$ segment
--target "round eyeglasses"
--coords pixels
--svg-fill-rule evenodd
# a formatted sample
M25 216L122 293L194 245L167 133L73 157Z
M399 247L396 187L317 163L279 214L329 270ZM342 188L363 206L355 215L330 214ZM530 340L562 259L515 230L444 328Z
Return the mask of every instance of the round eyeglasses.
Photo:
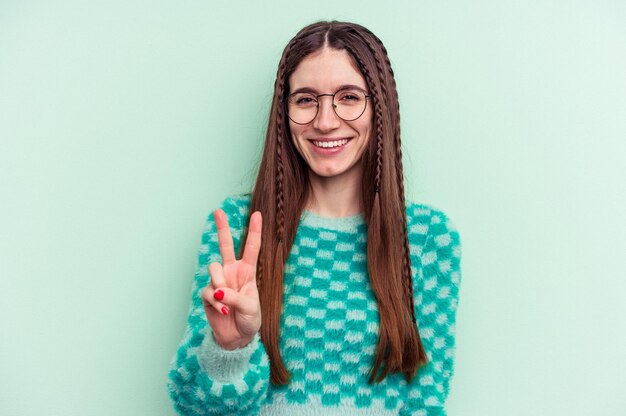
M320 103L319 97L328 96L332 97L333 110L338 117L345 121L353 121L359 118L365 111L367 105L367 101L370 96L363 90L356 88L347 88L339 90L333 94L321 94L317 95L311 92L297 92L289 95L286 100L287 106L287 113L290 120L297 124L304 125L311 123L316 117L319 111Z

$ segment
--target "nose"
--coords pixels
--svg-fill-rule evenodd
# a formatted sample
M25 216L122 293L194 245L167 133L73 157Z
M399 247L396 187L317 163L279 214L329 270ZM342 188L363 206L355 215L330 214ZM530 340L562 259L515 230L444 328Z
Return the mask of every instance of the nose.
M337 128L340 126L341 122L334 109L333 98L332 96L320 96L318 99L318 103L319 107L318 112L313 122L313 127L321 131L329 131Z

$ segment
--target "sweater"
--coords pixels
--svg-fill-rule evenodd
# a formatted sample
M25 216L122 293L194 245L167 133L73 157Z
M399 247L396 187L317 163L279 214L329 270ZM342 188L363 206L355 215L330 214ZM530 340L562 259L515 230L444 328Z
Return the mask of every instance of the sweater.
M202 305L201 292L209 281L208 264L221 260L215 224L211 214L206 221L199 252L186 330L172 361L168 377L168 389L175 409L182 415L393 415L442 416L454 367L456 314L458 303L461 252L459 234L453 223L442 211L427 205L407 203L406 210L414 294L415 315L420 336L428 357L428 363L420 368L410 384L401 373L390 374L380 383L369 384L368 379L374 358L379 326L378 308L368 277L366 251L367 226L362 215L338 218L322 217L308 211L303 212L284 271L284 295L280 326L279 347L285 364L292 377L286 386L276 386L269 381L269 359L258 333L251 343L241 349L225 350L216 344ZM249 216L250 194L226 198L220 206L228 217L236 253Z

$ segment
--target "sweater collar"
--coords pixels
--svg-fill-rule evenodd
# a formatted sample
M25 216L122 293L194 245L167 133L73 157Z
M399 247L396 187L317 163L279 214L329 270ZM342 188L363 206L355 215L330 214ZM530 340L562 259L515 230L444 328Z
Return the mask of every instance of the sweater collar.
M304 210L300 220L300 225L308 226L312 228L320 228L338 231L353 231L360 226L365 224L363 213L345 217L326 217L320 216L308 210Z

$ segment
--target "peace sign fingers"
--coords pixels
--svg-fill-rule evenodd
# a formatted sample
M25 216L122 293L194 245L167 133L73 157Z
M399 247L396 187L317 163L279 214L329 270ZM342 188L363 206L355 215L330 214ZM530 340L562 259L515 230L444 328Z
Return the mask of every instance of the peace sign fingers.
M261 316L259 298L256 283L256 268L260 250L262 227L262 217L260 212L254 212L250 217L247 236L242 258L237 260L234 248L234 242L225 212L221 208L214 211L215 226L217 230L218 247L222 258L222 263L214 262L209 266L210 282L201 295L207 319L212 328L216 340L221 347L229 349L238 348L243 345L247 345L258 331L261 324Z
M234 250L234 245L227 218L223 210L218 208L214 213L214 218L217 230L218 238L218 244L224 265L230 264L236 261Z
M256 211L251 215L249 228L242 259L244 263L248 264L254 270L256 269L258 257L259 256L262 230L262 216L260 212Z

